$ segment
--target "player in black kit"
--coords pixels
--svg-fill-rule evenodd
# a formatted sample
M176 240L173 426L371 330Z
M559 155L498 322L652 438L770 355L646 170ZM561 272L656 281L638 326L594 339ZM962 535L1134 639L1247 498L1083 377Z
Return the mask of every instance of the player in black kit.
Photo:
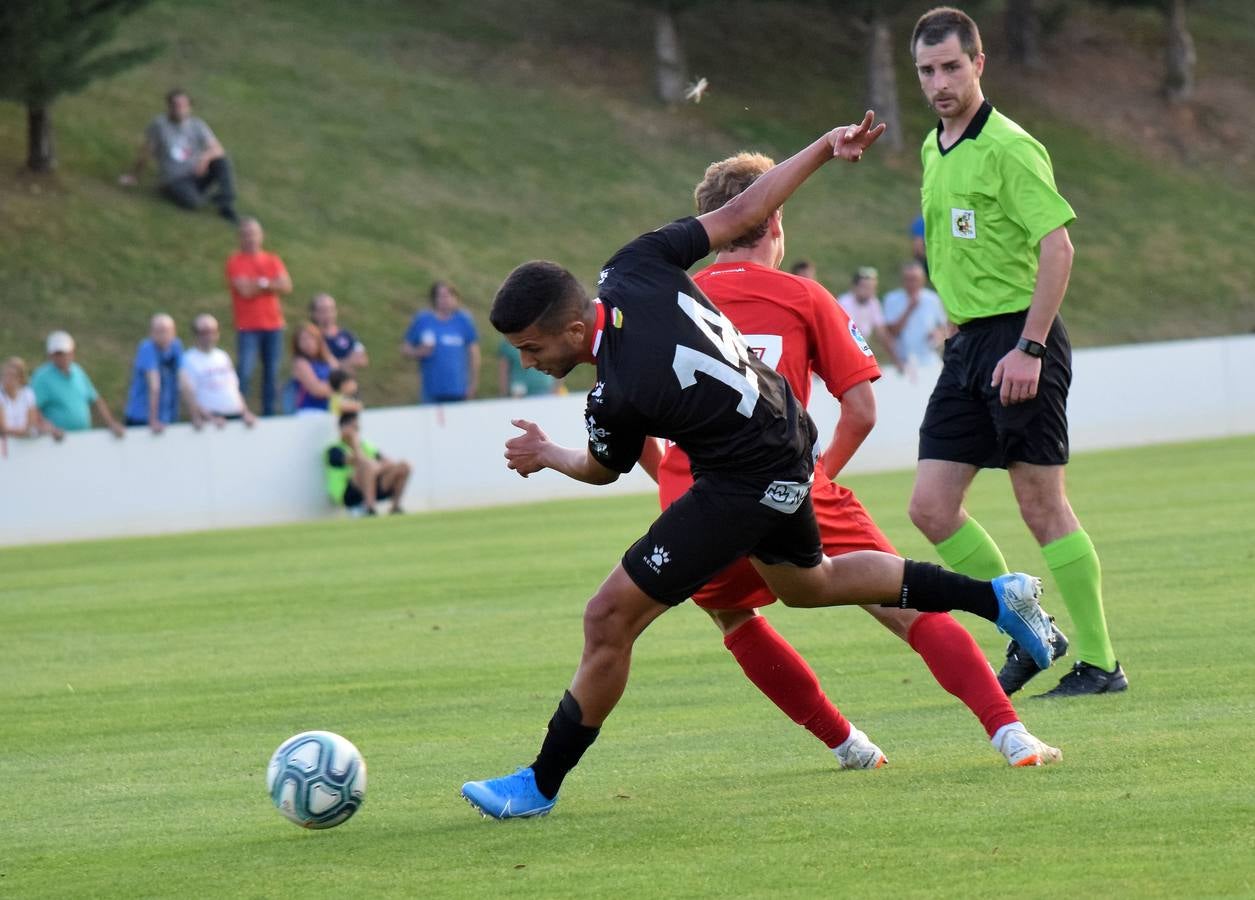
M649 623L741 556L749 556L768 585L787 605L811 607L886 603L927 611L963 610L986 618L1033 650L1043 668L1051 662L1050 621L1038 604L1039 580L1017 572L988 583L874 550L825 558L808 494L817 452L815 426L793 396L786 380L749 353L739 333L702 293L685 271L716 246L723 246L766 219L818 168L833 157L856 162L884 130L869 111L860 124L837 128L757 179L752 186L717 211L678 221L635 239L612 257L601 272L597 299L590 299L570 272L551 262L527 262L510 274L494 299L490 321L520 351L523 364L562 378L580 362L597 365L597 381L587 401L588 447L560 448L533 423L515 419L523 434L506 442L507 465L525 477L547 467L587 483L607 484L635 466L647 435L671 439L689 454L695 480L690 490L666 510L625 554L589 602L584 615L585 646L577 673L555 712L535 763L501 778L465 783L461 793L481 812L499 819L544 815L553 807L562 781L593 741L626 687L633 643Z

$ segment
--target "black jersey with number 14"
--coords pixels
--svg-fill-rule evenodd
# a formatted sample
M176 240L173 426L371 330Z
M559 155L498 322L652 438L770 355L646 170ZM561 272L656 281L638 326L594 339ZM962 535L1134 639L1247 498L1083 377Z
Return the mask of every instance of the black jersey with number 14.
M808 481L813 470L816 429L783 378L748 351L740 334L695 285L686 270L710 253L709 240L702 223L690 216L637 238L617 252L602 270L597 294L602 305L593 351L597 362L597 383L587 396L586 419L591 454L608 468L625 473L638 461L646 435L671 439L689 454L695 476L713 473L766 481Z

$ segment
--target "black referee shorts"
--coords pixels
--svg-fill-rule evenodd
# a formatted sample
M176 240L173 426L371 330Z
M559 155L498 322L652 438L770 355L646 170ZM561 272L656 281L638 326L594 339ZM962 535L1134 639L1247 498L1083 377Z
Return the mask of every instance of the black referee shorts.
M1069 457L1066 405L1072 376L1070 341L1062 321L1056 316L1049 333L1036 398L1024 402L1002 407L998 388L990 386L995 366L1020 339L1027 311L968 321L945 344L942 373L930 398L920 431L919 458L960 462L983 468L1005 468L1015 461L1038 465L1064 465Z
M744 556L753 556L768 564L788 564L808 568L821 564L823 551L811 501L809 483L789 482L755 483L718 475L703 475L653 522L647 533L626 551L621 564L636 585L650 597L672 607L686 600L715 575Z

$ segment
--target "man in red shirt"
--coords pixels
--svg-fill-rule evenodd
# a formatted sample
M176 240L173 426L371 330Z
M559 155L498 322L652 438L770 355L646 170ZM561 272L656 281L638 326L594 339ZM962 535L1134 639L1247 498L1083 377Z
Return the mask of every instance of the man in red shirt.
M285 266L279 256L262 250L264 234L260 223L254 218L244 218L239 225L240 249L229 257L226 264L226 277L232 295L234 322L237 333L237 367L241 393L247 402L253 373L260 355L263 370L261 411L267 417L275 413L279 365L282 353L283 332L285 324L279 295L292 292L292 283Z
M876 406L871 383L881 375L870 347L835 299L817 282L778 271L785 249L780 208L764 222L718 252L716 262L693 277L696 283L741 332L749 348L786 378L801 404L808 403L813 371L841 403L841 414L831 442L820 459L811 496L827 556L865 550L897 553L852 492L834 481L875 424ZM723 631L725 643L752 682L794 720L830 747L843 767L873 768L883 764L885 755L829 702L809 665L757 610L776 599L748 560L744 558L707 583L693 598ZM919 653L940 685L965 703L980 720L994 745L1014 767L1058 762L1062 755L1027 732L972 636L949 614L880 607L862 607ZM720 208L774 165L766 156L744 153L711 165L694 193L700 214ZM674 444L664 451L652 440L653 448L640 462L657 478L663 509L679 498L693 483L688 457Z

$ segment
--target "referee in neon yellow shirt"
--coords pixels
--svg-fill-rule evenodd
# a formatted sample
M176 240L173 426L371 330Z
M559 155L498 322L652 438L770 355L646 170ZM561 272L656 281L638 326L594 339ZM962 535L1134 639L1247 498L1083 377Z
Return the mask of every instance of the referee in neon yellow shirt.
M1072 620L1072 646L1077 662L1047 696L1078 696L1127 690L1128 682L1114 655L1103 612L1099 558L1066 498L1064 468L1069 456L1066 405L1071 376L1071 347L1059 314L1070 274L1074 251L1066 228L1076 215L1056 189L1050 158L1042 145L983 98L980 82L985 60L976 23L959 9L940 7L921 16L910 42L922 90L941 121L924 139L922 199L929 269L948 315L959 330L946 344L943 368L921 425L917 475L909 515L951 569L986 580L1009 571L998 546L962 506L966 492L981 468L1007 468L1024 522L1039 543ZM1013 641L998 680L1010 695L1041 670ZM1068 640L1056 629L1055 658L1068 650Z

